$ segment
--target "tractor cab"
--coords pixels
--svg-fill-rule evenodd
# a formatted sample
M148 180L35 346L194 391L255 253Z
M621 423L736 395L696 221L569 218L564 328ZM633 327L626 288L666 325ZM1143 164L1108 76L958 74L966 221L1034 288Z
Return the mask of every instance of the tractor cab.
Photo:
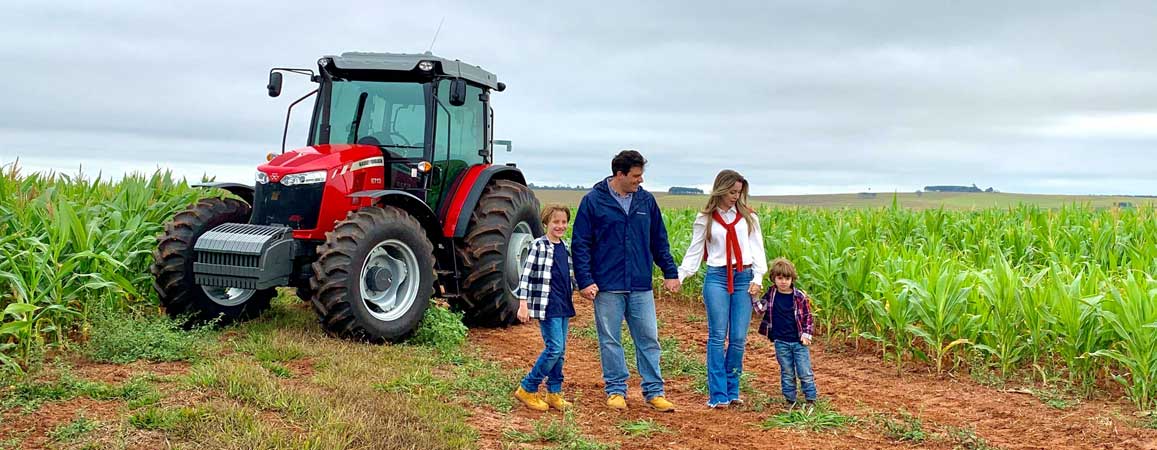
M284 133L295 105L314 99L306 146L287 151L283 134L282 152L257 167L254 185L210 182L203 187L225 189L240 198L207 198L174 217L159 240L153 270L160 299L171 315L191 315L195 321L222 317L226 322L248 318L267 307L275 286L296 286L299 297L310 302L326 330L338 336L375 341L396 341L413 333L432 296L444 297L472 325L506 325L515 322L518 303L514 293L531 239L544 233L538 217L539 205L520 170L512 164L491 165L494 143L510 148L509 141L493 141L490 93L506 89L494 74L475 66L432 54L347 53L319 58L317 69L273 68L266 88L271 97L281 96L284 73L306 75L317 87L288 106Z

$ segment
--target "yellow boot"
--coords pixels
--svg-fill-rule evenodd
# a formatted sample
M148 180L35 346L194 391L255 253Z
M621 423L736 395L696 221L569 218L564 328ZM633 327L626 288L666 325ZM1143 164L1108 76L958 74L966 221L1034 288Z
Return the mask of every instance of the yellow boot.
M572 406L571 403L564 400L561 393L547 393L545 396L545 401L549 406L561 411L568 409Z
M538 411L545 411L549 410L549 405L540 398L537 392L534 393L528 392L520 386L515 392L514 397L519 400L529 408Z
M609 408L617 410L627 410L627 405L624 396L619 394L614 394L609 396L606 403Z
M666 399L662 396L656 396L647 402L651 408L661 412L671 412L675 411L675 405Z

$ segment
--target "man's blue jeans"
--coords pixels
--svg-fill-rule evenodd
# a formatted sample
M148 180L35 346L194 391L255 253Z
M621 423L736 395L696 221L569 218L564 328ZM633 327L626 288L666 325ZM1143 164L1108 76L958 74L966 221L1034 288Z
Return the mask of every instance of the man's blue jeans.
M521 383L523 389L528 392L536 392L545 378L548 393L557 393L561 392L564 379L562 371L565 357L565 350L569 324L569 317L543 319L539 322L544 344L544 349L531 370Z
M710 404L725 403L739 398L739 383L743 368L743 362L747 333L750 325L752 312L751 296L748 291L753 275L751 269L735 272L733 276L734 292L729 294L727 283L727 267L709 267L704 278L703 295L706 309L708 333L706 349L707 381ZM724 349L725 339L728 343Z
M777 359L780 366L781 390L788 403L797 401L796 380L798 379L806 400L811 401L816 400L817 392L810 357L809 349L800 342L786 342L776 340L774 344Z
M608 396L615 394L626 395L627 389L626 382L629 376L621 340L621 328L624 318L636 349L637 370L642 379L642 389L644 397L648 401L655 397L664 395L664 381L661 376L660 363L660 347L657 334L657 321L655 309L653 291L641 292L599 292L594 301L594 314L599 341L600 355L605 385L605 391Z

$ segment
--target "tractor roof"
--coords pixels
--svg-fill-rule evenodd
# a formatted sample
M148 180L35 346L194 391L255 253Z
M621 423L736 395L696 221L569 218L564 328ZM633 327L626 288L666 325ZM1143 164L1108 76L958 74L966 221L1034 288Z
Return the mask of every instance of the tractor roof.
M435 63L434 71L444 75L457 76L492 89L497 89L497 76L479 67L458 61L439 57L428 52L420 54L383 53L361 52L346 52L338 56L325 56L331 59L338 69L364 70L407 71L415 70L420 61L431 61Z

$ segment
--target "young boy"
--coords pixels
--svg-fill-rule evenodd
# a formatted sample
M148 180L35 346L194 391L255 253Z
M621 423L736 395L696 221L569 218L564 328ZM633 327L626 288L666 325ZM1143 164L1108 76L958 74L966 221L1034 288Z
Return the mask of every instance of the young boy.
M806 293L794 287L794 282L798 277L794 265L785 258L778 258L772 262L769 272L774 284L756 304L757 311L766 311L759 327L759 333L768 337L774 344L776 355L781 371L780 375L782 392L789 405L797 406L796 379L798 379L808 406L813 406L817 396L814 374L811 366L809 349L814 331L810 301Z
M544 349L531 370L514 393L514 397L533 410L546 411L551 407L560 410L569 409L570 403L564 400L561 393L563 378L562 373L569 319L576 314L572 302L573 286L571 271L570 254L562 238L567 231L570 213L567 207L560 205L548 205L542 210L541 219L546 229L546 234L532 242L529 254L521 274L517 295L520 300L518 315L519 321L526 322L531 318L539 320L540 329L544 343ZM538 394L539 386L545 380L548 392L543 398Z

